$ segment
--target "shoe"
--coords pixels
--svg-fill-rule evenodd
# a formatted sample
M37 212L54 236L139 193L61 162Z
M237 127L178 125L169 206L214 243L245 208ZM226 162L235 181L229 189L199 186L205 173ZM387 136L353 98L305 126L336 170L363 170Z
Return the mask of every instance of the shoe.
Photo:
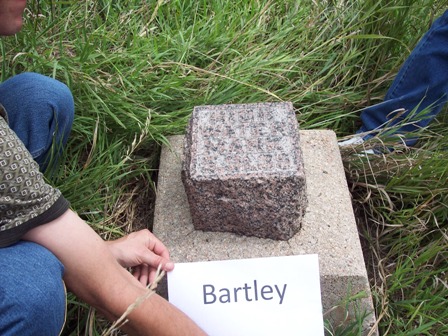
M339 147L357 146L362 144L366 141L360 136L356 135L351 138L347 140L338 142ZM378 154L374 149L367 149L362 151L357 155L363 156L367 155L371 155Z
M351 138L347 140L338 142L338 145L341 147L354 146L359 145L364 143L364 139L360 136L356 135Z

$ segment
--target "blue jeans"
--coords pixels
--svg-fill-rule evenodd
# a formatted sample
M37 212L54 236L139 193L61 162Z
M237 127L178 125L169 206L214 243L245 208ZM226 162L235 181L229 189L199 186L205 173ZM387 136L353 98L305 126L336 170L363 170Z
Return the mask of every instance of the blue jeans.
M74 118L74 103L72 95L67 86L57 80L35 73L23 73L12 77L0 84L0 102L5 108L7 112L9 125L23 142L36 162L40 165L42 172L46 169L48 165L54 163L67 141Z
M433 118L442 110L443 106L448 100L448 10L435 21L404 63L386 94L384 102L367 108L361 114L362 126L358 133L382 129L385 125L392 126L407 118L406 124L410 120L411 124L400 127L397 133L408 135L409 139L405 142L410 146L414 145L418 140L409 133L428 125ZM405 113L389 123L391 119L397 116L395 110L404 109ZM366 138L374 136L374 134L370 134Z
M64 268L60 261L48 250L38 244L23 241L5 248L0 248L0 335L59 335L63 327L65 319L66 301L65 287L62 280ZM63 84L53 79L34 73L24 73L13 77L0 84L0 102L6 109L10 126L23 142L39 165L42 170L57 160L61 146L66 143L72 124L74 112L73 98L68 88ZM60 146L54 150L55 144Z
M35 243L21 241L14 245L0 249L0 335L8 336L22 335L59 335L63 327L65 319L66 302L65 289L62 279L64 268L60 262L50 251Z

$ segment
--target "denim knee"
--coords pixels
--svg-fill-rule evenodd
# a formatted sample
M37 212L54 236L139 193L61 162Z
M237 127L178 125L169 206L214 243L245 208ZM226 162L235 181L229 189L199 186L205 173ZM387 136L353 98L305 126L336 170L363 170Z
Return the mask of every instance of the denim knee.
M361 114L362 126L360 130L361 133L380 129L400 123L405 123L395 132L405 134L425 128L448 101L448 9L442 16L436 20L422 38L404 63L386 94L384 102L366 108ZM412 147L416 142L416 136L411 136L405 142ZM421 114L424 110L425 114Z
M38 163L42 164L48 153L53 145L57 145L61 148L67 141L72 126L74 115L74 103L72 94L68 87L61 82L52 78L35 73L26 72L12 77L0 84L0 102L6 109L10 126L24 143L27 148Z
M20 242L12 246L0 249L0 335L59 335L65 322L66 299L65 289L62 278L64 269L59 260L49 251L40 245L28 242Z

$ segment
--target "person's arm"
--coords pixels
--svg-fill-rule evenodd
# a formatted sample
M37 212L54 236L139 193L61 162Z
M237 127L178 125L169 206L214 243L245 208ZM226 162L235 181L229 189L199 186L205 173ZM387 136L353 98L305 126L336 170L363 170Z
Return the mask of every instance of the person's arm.
M0 131L3 141L0 142L0 175L2 187L0 191L0 212L1 218L0 247L11 245L21 239L35 242L47 248L61 260L65 268L64 279L67 285L78 297L102 311L110 320L116 320L139 297L146 293L147 289L125 269L119 264L104 241L81 219L72 211L68 209L68 203L58 190L47 184L39 168L23 144L9 127L4 119L0 116ZM201 331L191 320L161 297L153 295L129 315L130 322L125 328L131 333L142 335L150 334L161 335L200 335ZM153 248L156 253L161 253L162 258L168 254L159 245L149 242L148 247ZM144 263L149 262L153 268L161 259L153 255L151 260L141 259ZM129 253L124 253L125 261L129 262ZM164 269L168 271L172 265L165 263Z
M46 224L37 227L26 233L23 239L35 242L44 246L54 253L65 266L64 280L68 288L72 291L81 299L100 310L111 321L118 319L135 300L146 293L147 289L125 269L120 265L105 242L81 219L73 211L69 210L60 217ZM123 328L127 333L138 335L206 335L199 327L183 313L158 295L154 294L128 316L129 321Z

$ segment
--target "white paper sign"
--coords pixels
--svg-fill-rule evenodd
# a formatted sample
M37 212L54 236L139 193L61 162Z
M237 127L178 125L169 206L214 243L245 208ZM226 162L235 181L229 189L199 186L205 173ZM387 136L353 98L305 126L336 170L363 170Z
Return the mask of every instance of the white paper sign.
M169 301L193 319L209 336L246 336L277 335L324 336L318 260L317 255L292 256L204 262L186 263L177 263L174 270L168 273L168 289Z

